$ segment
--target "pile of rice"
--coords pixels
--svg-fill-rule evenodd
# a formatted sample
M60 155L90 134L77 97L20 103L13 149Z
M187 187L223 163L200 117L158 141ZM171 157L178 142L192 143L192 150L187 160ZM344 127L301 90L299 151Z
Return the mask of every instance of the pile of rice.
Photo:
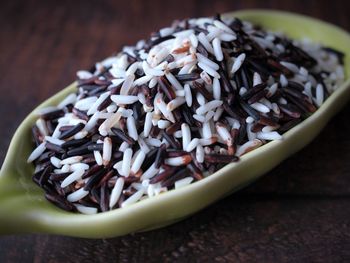
M77 71L77 92L69 95L56 106L42 109L38 113L39 117L32 129L36 147L29 157L27 162L33 162L36 166L33 180L45 190L47 199L65 210L91 214L126 206L146 198L150 198L172 189L178 189L210 175L228 163L238 161L240 156L270 141L283 139L283 133L296 125L316 111L330 94L344 82L343 54L336 50L306 41L293 41L282 34L266 31L248 22L216 16L211 18L188 19L174 22L171 27L164 28L155 33L147 41L141 40L134 46L124 47L122 52L98 63L89 71Z

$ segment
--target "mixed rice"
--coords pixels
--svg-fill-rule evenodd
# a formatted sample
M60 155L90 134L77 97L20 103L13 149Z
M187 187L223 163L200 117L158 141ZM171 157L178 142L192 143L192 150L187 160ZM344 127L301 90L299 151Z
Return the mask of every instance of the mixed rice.
M312 114L344 80L343 63L343 54L336 50L306 41L292 41L281 33L265 31L259 27L238 19L224 19L218 15L212 18L188 19L174 22L171 26L152 34L150 39L140 41L134 46L124 47L122 52L98 63L89 71L77 71L77 92L69 95L56 106L38 110L39 117L32 129L33 137L36 147L27 160L35 164L34 181L45 190L47 199L65 210L91 214L119 208L173 189L184 187L213 173L228 163L238 161L240 156L270 141L283 139L283 134Z

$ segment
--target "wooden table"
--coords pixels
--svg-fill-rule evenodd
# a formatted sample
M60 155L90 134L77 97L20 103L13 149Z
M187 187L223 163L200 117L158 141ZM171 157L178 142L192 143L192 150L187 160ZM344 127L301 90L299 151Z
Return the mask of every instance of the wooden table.
M313 143L266 175L253 185L223 200L179 223L163 229L106 240L88 240L49 235L24 235L0 237L0 262L105 262L109 261L132 262L350 262L350 166L348 162L350 158L350 106L346 106L329 124ZM169 24L173 19L194 16L212 15L216 12L222 12L246 8L272 8L299 12L329 21L350 30L349 5L342 1L265 1L243 0L210 2L206 1L152 1L65 1L16 1L2 2L0 14L0 127L0 161L4 158L11 136L21 121L38 103L57 92L73 80L77 69L89 68L92 63L117 51L125 44L131 44L158 28Z

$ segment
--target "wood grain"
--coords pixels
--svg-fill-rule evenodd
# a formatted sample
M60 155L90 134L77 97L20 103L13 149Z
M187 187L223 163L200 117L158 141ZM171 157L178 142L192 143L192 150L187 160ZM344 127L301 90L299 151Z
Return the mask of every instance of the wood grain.
M0 237L0 262L196 262L347 262L350 258L350 164L350 136L349 105L339 113L309 146L283 163L254 184L183 221L167 228L144 233L138 233L119 238L104 240L79 239L49 235L25 235ZM165 26L177 18L212 15L216 12L223 12L246 8L270 8L293 11L320 18L350 30L350 23L348 12L350 5L344 1L279 1L275 0L195 1L178 0L174 1L99 1L95 0L59 1L22 1L16 0L3 2L0 11L0 126L0 162L4 158L10 139L17 126L33 107L71 82L77 69L89 68L93 63L119 50L124 44L131 44L160 27Z

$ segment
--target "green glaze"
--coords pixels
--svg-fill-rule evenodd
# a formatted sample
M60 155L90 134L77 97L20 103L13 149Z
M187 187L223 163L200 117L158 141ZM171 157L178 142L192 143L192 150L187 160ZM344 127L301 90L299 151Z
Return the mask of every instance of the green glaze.
M320 131L334 114L338 112L346 103L350 95L350 79L341 87L332 94L317 112L301 124L284 134L283 140L271 142L243 156L239 162L228 165L209 177L181 189L171 191L152 198L141 201L128 207L95 215L84 215L66 212L56 207L44 199L44 192L30 180L34 169L31 164L27 164L26 160L32 149L30 129L36 118L33 112L24 120L17 130L12 140L0 174L0 234L26 233L30 232L58 234L72 236L93 238L114 237L137 231L142 231L161 227L178 221L196 212L253 181L274 167L310 142ZM346 75L350 76L350 37L347 32L332 25L310 18L298 15L282 12L258 10L251 10L227 14L228 17L233 15L260 25L268 29L281 31L294 38L307 37L315 41L340 50L346 53ZM68 94L76 89L74 83L42 104L38 108L56 104Z

